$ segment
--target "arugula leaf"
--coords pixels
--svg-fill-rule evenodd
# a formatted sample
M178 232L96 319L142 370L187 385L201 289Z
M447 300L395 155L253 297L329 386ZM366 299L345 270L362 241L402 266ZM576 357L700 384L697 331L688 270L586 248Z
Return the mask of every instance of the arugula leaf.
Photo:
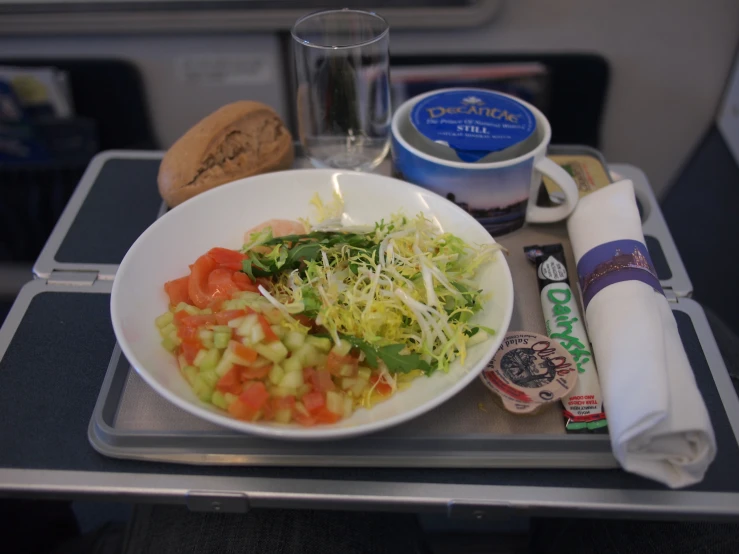
M491 336L497 335L494 329L481 325L477 325L464 331L464 334L469 337L476 335L477 333L481 331L485 332Z
M341 340L345 340L363 352L367 363L371 368L376 369L377 367L377 352L373 346L361 339L353 336L340 334Z
M407 373L416 369L424 370L424 373L429 374L433 371L433 367L428 363L421 359L420 355L416 353L408 354L400 354L400 351L404 349L406 345L400 344L392 344L377 349L378 356L384 361L390 372Z

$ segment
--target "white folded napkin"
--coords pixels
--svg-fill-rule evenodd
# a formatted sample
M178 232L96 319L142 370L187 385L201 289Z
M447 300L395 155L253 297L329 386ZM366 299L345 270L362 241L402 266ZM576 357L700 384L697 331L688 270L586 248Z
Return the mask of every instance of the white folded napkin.
M701 481L716 452L715 437L703 399L700 394L679 335L675 319L665 297L643 281L627 280L606 286L591 298L585 317L602 388L612 447L615 456L625 470L659 481L673 488L684 487ZM645 243L631 180L622 180L582 198L568 222L568 231L577 263L594 247L617 240L629 239Z

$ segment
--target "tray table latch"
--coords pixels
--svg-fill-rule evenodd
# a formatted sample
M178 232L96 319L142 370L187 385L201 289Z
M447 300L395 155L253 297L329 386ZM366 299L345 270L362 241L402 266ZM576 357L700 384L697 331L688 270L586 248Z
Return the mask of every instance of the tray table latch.
M237 513L246 513L249 509L249 503L248 496L243 493L227 493L219 491L189 491L186 496L186 504L189 510L196 512Z
M47 280L47 284L54 285L83 286L91 286L97 279L98 273L94 271L69 271L53 270Z

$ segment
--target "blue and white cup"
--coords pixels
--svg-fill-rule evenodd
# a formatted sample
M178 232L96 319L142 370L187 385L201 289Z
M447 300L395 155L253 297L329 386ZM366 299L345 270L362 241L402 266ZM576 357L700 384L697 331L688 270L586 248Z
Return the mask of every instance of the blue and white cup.
M551 137L551 126L543 113L533 106L512 96L487 90L466 88L434 91L407 100L395 112L392 121L392 155L396 176L445 196L467 210L493 235L501 235L522 227L526 223L551 223L566 219L574 209L579 198L578 188L571 176L558 165L545 156ZM480 104L480 98L490 101L492 96L502 97L508 105L512 100L535 118L535 129L525 141L499 153L496 161L489 162L490 156L483 157L477 162L456 161L451 150L420 135L411 118L414 107L432 96L451 92L466 92ZM564 194L564 203L552 207L536 206L536 198L544 174L559 186ZM462 108L449 110L459 114ZM468 98L455 93L454 97Z

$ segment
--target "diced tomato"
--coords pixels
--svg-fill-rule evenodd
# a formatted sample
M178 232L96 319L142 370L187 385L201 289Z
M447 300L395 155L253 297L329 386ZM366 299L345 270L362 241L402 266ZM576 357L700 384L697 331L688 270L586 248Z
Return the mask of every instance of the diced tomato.
M284 397L273 397L271 402L274 410L292 409L295 404L295 396L286 396Z
M325 406L325 395L320 392L311 392L306 394L302 396L302 401L306 408L310 413L313 413Z
M258 288L250 278L244 273L240 271L234 272L232 277L233 281L240 290L245 291L258 292Z
M213 312L217 312L221 311L221 310L223 303L228 299L226 298L215 298L209 303L207 307L211 309Z
M343 417L340 415L333 412L324 407L317 411L314 415L317 423L333 424L339 421Z
M322 392L331 391L335 390L336 387L329 372L325 370L317 370L312 374L311 379L315 391Z
M252 380L258 379L262 379L267 376L272 368L271 364L263 367L255 368L251 367L235 366L240 369L240 378L242 382Z
M190 277L186 276L164 283L164 289L170 299L170 304L175 306L182 302L190 303L190 299L188 290L188 286Z
M252 410L257 411L261 409L267 402L269 398L269 394L263 382L257 381L245 386L243 393L239 396L239 400Z
M217 319L215 314L199 314L197 315L189 315L181 319L181 325L183 326L195 328L201 327L210 324L216 324Z
M192 364L197 354L201 348L201 345L199 341L183 341L180 347L181 351L189 365Z
M217 247L210 250L207 255L211 257L220 267L240 271L242 268L242 262L247 256L237 251L224 248Z
M188 317L190 315L187 311L183 310L180 310L174 313L174 321L175 325L181 325L184 318Z
M216 389L223 393L239 394L243 391L243 386L239 378L239 374L235 367L234 367L220 378L216 385Z
M232 320L246 315L246 310L225 310L215 314L217 323L219 325L225 325Z
M208 289L214 299L224 298L226 299L230 298L234 293L239 291L241 289L233 282L233 271L225 268L216 268L208 275Z
M303 370L303 374L304 382L308 383L307 382L311 381L313 374L315 373L315 369L311 367L304 367Z
M182 325L177 328L177 335L182 341L187 342L199 342L199 330L197 327L193 327Z
M392 387L387 383L383 380L380 380L380 377L376 375L372 375L369 382L373 385L376 383L378 383L374 390L376 392L384 396L386 396L392 393Z
M266 402L263 406L261 410L262 414L262 419L266 421L272 421L274 418L274 410L273 406L270 402Z
M297 410L293 410L293 419L299 424L307 427L314 426L316 422L315 418L311 416L307 416L301 412Z
M352 365L355 369L358 365L358 359L349 355L345 356L339 355L332 351L328 355L326 363L326 367L331 374L338 375L339 372L344 365Z
M257 314L259 322L261 326L265 336L265 342L271 342L279 340L278 336L274 332L271 328L269 323L265 317L261 314Z
M245 362L249 363L253 363L257 359L258 355L257 351L242 344L236 341L229 341L229 348L231 348L234 354L240 358Z
M208 306L212 300L212 296L209 290L208 283L208 277L213 270L217 268L217 263L209 255L203 255L196 260L192 267L188 285L189 296L194 305L202 309Z
M255 421L258 411L252 409L238 399L231 403L228 409L229 414L238 419L246 421Z
M315 326L315 320L314 320L303 314L298 314L293 316L300 324L311 329Z

